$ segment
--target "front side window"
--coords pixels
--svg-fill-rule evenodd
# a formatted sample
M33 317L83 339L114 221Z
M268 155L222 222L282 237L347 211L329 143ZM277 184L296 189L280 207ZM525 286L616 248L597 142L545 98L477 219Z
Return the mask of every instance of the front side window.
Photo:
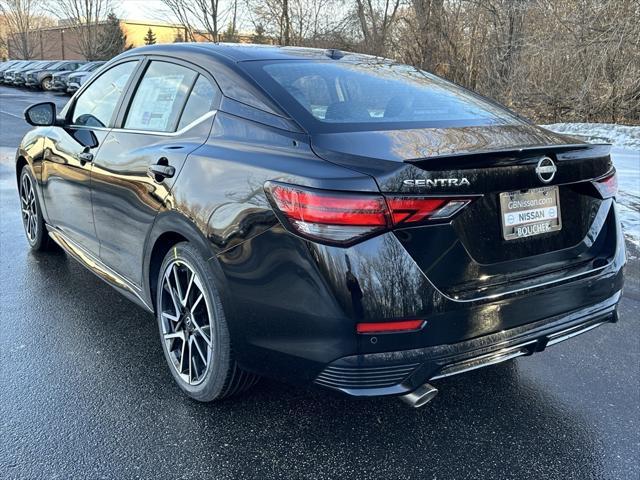
M192 70L176 64L158 61L152 61L140 81L134 96L126 118L124 128L138 130L165 132L175 131L178 119L190 90L198 74Z
M138 62L132 61L117 65L111 68L98 77L78 98L75 105L71 122L75 125L83 125L97 127L103 127L108 126L113 114L125 87Z

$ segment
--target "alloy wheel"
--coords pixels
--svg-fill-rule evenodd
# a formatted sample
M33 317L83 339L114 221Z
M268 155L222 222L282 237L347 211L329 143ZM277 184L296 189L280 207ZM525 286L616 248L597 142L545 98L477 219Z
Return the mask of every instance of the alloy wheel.
M51 90L52 86L52 79L50 78L45 78L42 83L43 88L46 90Z
M21 207L23 223L27 237L31 243L35 242L37 235L38 222L37 205L35 194L32 181L29 175L23 174L20 189L20 193Z
M164 342L171 364L183 381L190 385L196 385L202 382L211 365L212 353L212 343L211 312L209 303L199 277L195 270L184 261L175 259L168 264L163 274L161 296L160 300L162 333Z

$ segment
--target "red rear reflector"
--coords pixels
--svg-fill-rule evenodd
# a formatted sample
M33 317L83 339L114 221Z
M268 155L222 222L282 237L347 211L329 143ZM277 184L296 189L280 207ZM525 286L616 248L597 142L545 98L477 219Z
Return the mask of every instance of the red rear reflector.
M365 323L358 323L356 326L357 333L382 333L399 332L414 331L419 329L424 325L424 320L408 320L404 321L385 322Z

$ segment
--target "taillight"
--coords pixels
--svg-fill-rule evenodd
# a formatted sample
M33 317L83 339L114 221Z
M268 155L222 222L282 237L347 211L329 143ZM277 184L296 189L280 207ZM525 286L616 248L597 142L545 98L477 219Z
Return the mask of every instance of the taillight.
M615 172L603 178L593 182L594 185L603 199L615 197L618 191L618 185L617 176Z
M438 197L437 198L402 195L385 195L370 193L359 193L328 191L273 182L266 182L265 187L266 193L286 227L303 236L326 243L340 245L350 245L364 238L393 228L449 218L469 203L470 199Z

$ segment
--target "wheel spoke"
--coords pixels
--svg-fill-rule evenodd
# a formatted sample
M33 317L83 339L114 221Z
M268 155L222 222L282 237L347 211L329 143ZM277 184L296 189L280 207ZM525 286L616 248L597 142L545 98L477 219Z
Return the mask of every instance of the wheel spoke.
M169 293L174 306L174 311L176 315L178 315L180 311L180 309L176 300L175 296L174 291L171 285L170 275L170 271L168 269L165 275L165 286Z
M194 336L193 339L194 337L193 343L194 343L199 354L202 359L205 366L205 369L208 363L206 358L203 353L197 340Z
M193 316L193 314L196 308L204 296L202 292L200 294L194 303L190 310Z
M183 306L187 306L187 302L189 297L192 286L194 282L195 272L191 272L191 275L188 284L186 292L183 299L182 300L182 304Z
M193 380L192 369L193 364L192 357L192 346L191 348L193 336L191 337L188 342L188 346L189 366L188 364L189 370L189 383L191 384Z
M173 274L176 286L176 291L181 305L185 305L182 301L183 296L182 295L182 289L179 278L177 268L177 263L174 263L173 268Z
M211 341L200 326L195 320L196 319L192 318L192 323L195 325L196 329L200 335L205 341L210 347L211 345Z
M172 315L164 311L161 313L162 317L167 318L172 321L175 322L176 322L179 320L179 316L177 315Z
M169 340L178 338L184 340L185 336L184 331L180 330L182 331L178 331L164 334L164 336L165 340Z
M184 360L185 354L186 342L183 341L182 344L180 357L178 371L181 375L184 369Z

